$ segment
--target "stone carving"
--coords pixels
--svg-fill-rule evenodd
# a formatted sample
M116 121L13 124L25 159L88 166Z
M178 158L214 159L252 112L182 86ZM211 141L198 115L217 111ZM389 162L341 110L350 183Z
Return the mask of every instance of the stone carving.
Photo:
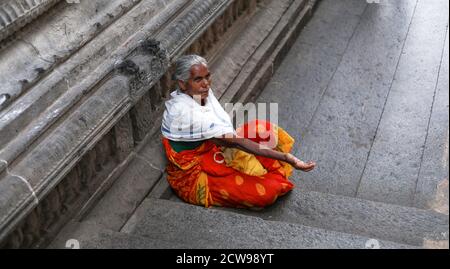
M130 117L130 113L128 113L115 125L114 130L115 146L116 152L117 162L120 163L125 160L132 151L134 147L133 133L131 120Z
M22 27L47 10L55 4L61 0L4 0L0 5L0 41L1 41Z
M137 102L135 106L131 109L130 114L133 125L133 133L135 144L136 144L143 140L146 135L152 126L152 121L151 100L150 95L147 93Z
M157 58L161 61L165 61L167 58L166 51L162 48L161 47L161 42L154 39L150 39L142 42L140 47L142 51L153 56Z
M209 22L213 22L226 11L226 9L233 1L217 0L216 1L210 0L205 0L197 3L194 10L181 19L176 21L162 36L160 40L161 40L168 53L171 55L177 55L183 52L195 38L196 35L200 35L206 28L200 30L196 25L205 25Z
M73 209L79 208L85 198L90 196L102 182L102 178L98 177L97 175L104 172L105 164L110 162L119 163L114 159L115 155L112 151L111 145L113 145L112 140L111 142L113 131L104 137L93 149L86 154L83 158L61 182L58 186L47 195L42 201L26 218L6 240L1 247L10 248L30 248L43 243L48 243L49 239L58 231L58 226L70 216L77 212Z
M129 76L134 76L138 74L139 72L139 67L131 60L128 59L124 61L119 63L116 67L119 73Z

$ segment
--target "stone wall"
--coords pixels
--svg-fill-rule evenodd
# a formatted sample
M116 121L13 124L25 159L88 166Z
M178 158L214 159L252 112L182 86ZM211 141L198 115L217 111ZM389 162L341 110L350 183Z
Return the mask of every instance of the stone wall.
M40 15L46 11L60 0L3 0L0 4L0 41L6 38Z
M44 247L69 219L86 212L99 199L134 156L134 152L144 143L147 137L159 131L158 120L161 116L164 101L172 88L170 63L182 54L193 53L205 55L215 69L226 68L226 75L235 77L256 57L255 53L271 36L280 24L280 18L290 12L292 18L310 14L314 1L292 0L275 1L271 0L178 0L174 1L152 0L97 0L72 4L62 1L36 20L0 43L0 97L0 171L0 246L7 248ZM278 6L278 18L272 18L273 24L261 25L262 37L240 53L226 52L227 45L236 41L242 31L242 25L255 17L263 20L272 12L262 13ZM232 68L227 68L223 55L236 55L240 63ZM219 82L222 94L233 84L229 81ZM267 47L268 56L275 50L278 39L272 39L275 45ZM286 21L283 29L295 28ZM280 39L284 31L277 34ZM255 72L260 68L252 67Z

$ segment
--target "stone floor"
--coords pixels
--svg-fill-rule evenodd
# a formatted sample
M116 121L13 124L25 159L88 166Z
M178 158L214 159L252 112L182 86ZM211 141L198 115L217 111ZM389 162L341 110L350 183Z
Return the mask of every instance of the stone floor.
M449 128L448 105L448 0L381 0L379 4L368 4L362 0L324 0L319 5L315 14L257 101L279 103L279 124L296 138L297 144L294 151L301 159L317 161L318 166L312 173L297 173L294 177L298 188L414 207L429 208L448 213L448 132Z

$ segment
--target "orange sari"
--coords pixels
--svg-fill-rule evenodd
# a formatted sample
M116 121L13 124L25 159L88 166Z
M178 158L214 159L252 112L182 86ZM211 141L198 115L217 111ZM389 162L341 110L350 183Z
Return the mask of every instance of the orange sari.
M189 203L206 207L215 206L246 208L262 208L275 202L277 198L292 190L294 186L288 179L292 172L292 168L289 164L265 157L257 156L238 150L223 149L208 140L196 149L182 151L178 153L172 149L168 139L163 138L163 144L169 161L166 169L168 182L172 188L181 199ZM246 124L237 130L238 134L259 143L269 140L268 132L275 137L274 149L284 152L289 152L293 147L294 139L282 129L275 125L259 119ZM257 134L251 137L248 133Z

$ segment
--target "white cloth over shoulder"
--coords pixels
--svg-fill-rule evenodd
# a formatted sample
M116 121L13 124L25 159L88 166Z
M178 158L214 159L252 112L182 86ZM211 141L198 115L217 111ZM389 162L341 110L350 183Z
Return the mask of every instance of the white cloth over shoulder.
M171 99L165 102L166 108L163 115L162 125L161 129L164 137L170 140L191 142L204 140L235 132L230 118L218 101L214 95L211 89L203 107L190 96L184 93L180 89L171 93Z

